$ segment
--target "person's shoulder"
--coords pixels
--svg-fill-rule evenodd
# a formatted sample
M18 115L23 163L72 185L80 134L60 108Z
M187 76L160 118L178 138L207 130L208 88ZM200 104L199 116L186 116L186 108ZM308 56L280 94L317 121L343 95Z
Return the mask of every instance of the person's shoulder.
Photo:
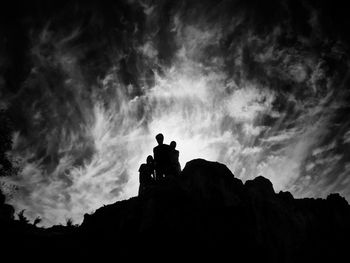
M153 150L154 151L158 149L159 149L159 145L158 145L154 147Z
M141 171L145 169L146 167L147 169L147 164L144 163L140 165L139 171Z

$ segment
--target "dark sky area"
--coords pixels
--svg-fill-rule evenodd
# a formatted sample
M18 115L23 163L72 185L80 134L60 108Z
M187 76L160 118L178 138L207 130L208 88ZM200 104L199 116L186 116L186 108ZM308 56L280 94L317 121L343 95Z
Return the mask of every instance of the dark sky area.
M138 167L152 151L155 135L161 131L165 136L165 142L177 140L182 167L191 159L199 157L224 163L243 181L262 175L270 179L276 191L289 190L297 197L324 197L331 192L338 192L350 200L350 154L349 35L350 21L347 8L339 1L260 0L214 1L124 1L15 1L0 5L0 109L5 109L13 124L13 145L8 154L20 169L18 174L0 178L1 187L18 211L25 209L29 218L42 217L44 226L64 222L68 217L79 223L84 213L93 211L102 205L136 195L138 186Z

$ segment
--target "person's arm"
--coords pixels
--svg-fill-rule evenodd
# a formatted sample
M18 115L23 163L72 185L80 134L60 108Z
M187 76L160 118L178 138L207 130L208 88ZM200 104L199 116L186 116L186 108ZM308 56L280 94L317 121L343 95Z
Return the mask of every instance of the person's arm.
M156 167L156 164L158 160L158 152L156 147L153 148L154 163L154 167Z
M151 166L151 175L154 180L155 178L155 167L153 163Z
M143 184L143 170L144 168L142 163L139 169L139 183L142 184Z

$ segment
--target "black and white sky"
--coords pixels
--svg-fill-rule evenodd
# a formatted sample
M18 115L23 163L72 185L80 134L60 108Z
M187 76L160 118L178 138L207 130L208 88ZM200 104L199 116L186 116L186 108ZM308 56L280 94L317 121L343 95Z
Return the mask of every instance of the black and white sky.
M299 0L258 0L172 1L168 0L72 1L38 1L15 2L0 5L0 109L6 109L11 117L14 127L12 150L8 153L21 169L17 175L0 177L2 188L17 211L26 209L25 214L30 218L42 216L44 225L60 224L70 217L79 224L84 213L92 212L100 206L136 195L138 188L138 168L155 146L154 136L162 131L166 143L177 140L181 165L194 158L203 158L224 163L243 181L262 175L270 179L276 191L289 190L297 197L324 197L331 192L339 192L350 201L350 128L349 61L350 21L347 8L337 1Z

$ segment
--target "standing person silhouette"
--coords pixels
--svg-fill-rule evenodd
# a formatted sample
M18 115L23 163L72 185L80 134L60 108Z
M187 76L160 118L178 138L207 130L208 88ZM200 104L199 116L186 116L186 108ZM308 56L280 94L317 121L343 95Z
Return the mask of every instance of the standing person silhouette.
M139 189L139 195L141 195L153 184L154 180L154 161L152 156L150 154L147 158L147 159L146 163L141 164L140 168L139 169L139 180L140 184Z
M160 133L155 137L158 143L158 145L153 149L155 166L155 178L158 182L163 180L168 173L170 165L171 165L170 160L170 152L171 150L169 145L163 143L164 139L164 135Z
M171 175L176 177L177 176L180 174L181 170L181 166L179 162L179 152L180 151L176 150L176 142L174 141L173 140L170 144L170 155L171 171Z

